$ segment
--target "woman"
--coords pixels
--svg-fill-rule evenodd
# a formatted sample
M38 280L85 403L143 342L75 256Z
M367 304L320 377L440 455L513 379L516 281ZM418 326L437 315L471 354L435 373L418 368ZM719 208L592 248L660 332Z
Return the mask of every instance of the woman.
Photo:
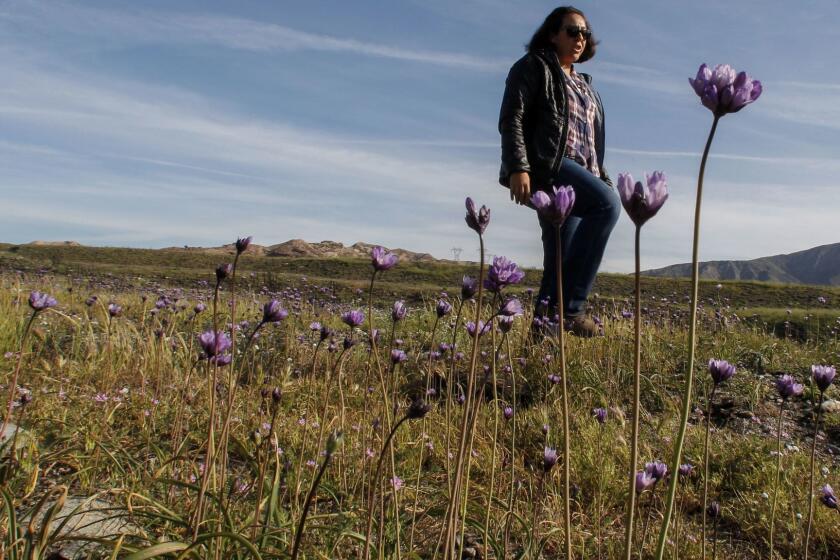
M608 239L620 213L620 201L604 168L604 112L600 97L591 86L591 76L576 71L575 66L594 57L597 42L583 13L572 7L560 7L550 13L527 46L528 53L514 64L508 76L500 113L499 130L501 134L502 156L500 183L509 188L511 199L522 205L529 205L530 195L536 190L549 190L552 185L571 185L575 188L576 201L572 213L562 228L563 288L565 328L581 336L593 336L599 332L596 324L584 314L586 301L602 259ZM554 317L556 310L555 235L552 223L540 219L544 253L543 274L538 301L540 311Z

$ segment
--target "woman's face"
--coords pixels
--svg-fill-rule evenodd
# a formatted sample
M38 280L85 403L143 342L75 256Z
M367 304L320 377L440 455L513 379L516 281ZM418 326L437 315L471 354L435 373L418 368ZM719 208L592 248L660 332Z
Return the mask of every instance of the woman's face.
M555 35L551 36L550 41L555 47L558 57L562 65L569 65L577 61L583 52L586 45L586 40L581 33L576 33L574 37L569 36L568 29L588 29L585 18L578 14L572 13L566 15L563 21L563 24Z

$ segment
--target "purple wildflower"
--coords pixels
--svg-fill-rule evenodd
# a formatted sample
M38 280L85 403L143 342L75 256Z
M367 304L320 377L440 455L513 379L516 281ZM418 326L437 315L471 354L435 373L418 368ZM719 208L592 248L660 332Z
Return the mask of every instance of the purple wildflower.
M465 327L469 335L474 338L476 335L476 331L478 331L478 335L482 336L488 332L491 327L491 323L484 323L483 321L479 321L477 330L475 323L471 321L466 323Z
M462 279L461 294L462 300L467 300L472 299L475 295L478 287L476 278L466 275Z
M826 484L821 488L822 494L820 498L821 502L827 507L831 509L838 509L838 500L834 493L833 488L828 484Z
M252 241L252 235L244 238L238 238L235 244L237 254L242 254L248 248Z
M115 303L110 303L107 308L110 317L117 317L121 315L122 311L122 307L118 305Z
M694 79L689 78L689 82L705 107L709 109L717 117L730 113L734 113L756 100L762 94L762 86L760 81L751 79L746 72L737 73L731 66L724 64L717 65L712 71L706 64L702 64L699 69Z
M397 349L392 349L390 355L391 360L392 364L399 364L405 362L408 358L407 354L403 350Z
M510 420L514 417L514 412L512 407L505 407L503 410L503 415L506 420Z
M218 265L215 271L217 283L219 283L226 278L231 275L233 271L233 266L229 263Z
M206 306L203 302L199 302L194 306L193 311L196 316L206 310Z
M263 316L262 323L276 323L281 321L288 316L288 311L282 308L280 302L274 299L266 303L263 308Z
M202 333L199 337L199 342L207 357L213 357L222 354L231 348L232 341L224 331L218 331L214 334L212 330Z
M524 278L525 273L519 269L516 263L503 256L498 256L493 259L493 263L489 268L487 275L484 282L484 287L492 292L498 293L507 286L519 283Z
M403 300L399 300L394 302L392 310L392 321L397 322L405 318L407 312L407 308Z
M827 365L812 365L811 370L813 378L821 392L825 392L833 382L836 375L836 371L835 367Z
M431 409L431 406L427 404L421 399L415 399L408 408L406 412L406 416L410 419L421 419L426 416Z
M558 460L558 455L556 449L546 446L544 448L544 460L543 464L544 472L547 473L555 466Z
M364 321L365 316L363 312L359 310L351 310L346 312L341 315L341 320L347 325L352 328L360 326Z
M28 301L30 306L35 312L39 312L55 306L57 305L57 300L45 293L37 291L32 291L29 296L29 300Z
M709 359L708 368L715 385L718 385L730 379L736 372L735 366L724 360Z
M325 326L321 326L320 329L320 341L323 341L322 342L332 336L333 332L329 327Z
M665 478L666 474L667 476L668 469L666 464L657 460L649 463L646 463L645 468L645 472L649 474L657 482Z
M549 221L555 226L559 226L563 224L570 214L575 202L575 193L573 187L569 186L554 186L551 193L543 191L538 191L533 194L531 198L531 203L535 208L540 216Z
M639 494L650 488L656 483L656 479L650 474L645 470L643 471L637 472L635 482L636 489L636 493Z
M503 333L507 333L511 331L515 320L514 316L503 316L498 319L499 330Z
M452 311L452 306L444 299L439 299L436 305L436 313L439 318L444 317Z
M399 259L398 256L393 253L387 252L382 246L377 246L372 249L371 254L371 260L373 268L377 272L388 270L396 265Z
M620 173L618 177L618 190L623 207L636 226L640 227L657 213L668 198L667 184L664 174L660 171L655 171L651 174L646 174L646 185L639 181L634 183L632 175L628 173Z
M599 424L604 424L607 418L607 410L604 408L596 408L592 410L593 416Z
M211 357L209 361L219 366L226 366L230 364L232 360L232 356L228 353L229 354L221 354Z
M505 303L499 310L498 314L508 317L519 315L523 314L523 308L521 302L516 298L509 298Z
M798 396L802 394L804 388L802 384L798 384L792 376L785 374L776 380L776 389L781 397L786 400L793 396Z
M678 471L680 476L685 477L689 477L693 474L694 466L688 463L680 465Z
M707 508L707 513L710 518L715 519L720 516L721 510L719 503L716 501L712 501Z
M473 201L470 197L466 197L465 203L467 214L466 212L465 220L468 226L482 236L490 220L490 210L483 205L477 212Z

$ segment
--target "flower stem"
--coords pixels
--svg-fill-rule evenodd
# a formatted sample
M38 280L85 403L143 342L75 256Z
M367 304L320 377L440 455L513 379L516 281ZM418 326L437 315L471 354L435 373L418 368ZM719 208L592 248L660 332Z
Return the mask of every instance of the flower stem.
M703 496L702 539L702 559L705 560L706 556L706 548L708 493L709 467L709 444L710 434L711 408L717 385L714 384L708 400L706 415L706 426L704 446L704 473L703 477L704 483Z
M470 369L468 374L466 399L464 405L460 433L460 439L455 468L455 474L451 494L443 528L444 540L444 560L453 558L455 535L458 516L464 459L467 453L466 446L472 401L475 374L477 362L480 333L479 325L481 309L483 300L484 254L484 245L483 236L479 235L480 249L480 262L477 299L474 322L476 326L476 335L473 339L472 346Z
M718 538L717 540L718 525L719 521L717 515L714 522L713 537L713 543L712 560L716 560L717 547Z
M332 454L328 452L320 469L306 498L300 520L297 529L291 555L291 560L296 560L298 553L302 535L309 508L320 481L330 461Z
M517 401L516 380L516 373L513 367L511 352L510 338L505 336L509 366L511 371L511 389L512 395L511 404L513 411L513 415L511 419L511 432L510 467L510 486L508 502L508 509L504 533L504 550L507 551L510 533L510 526L513 519L513 515L515 494L515 461L516 427L517 416L516 405Z
M34 309L24 329L17 358L17 363L9 387L9 395L7 408L5 412L3 421L0 430L0 434L4 434L11 417L17 388L17 382L22 363L25 343L31 328L34 319L38 312Z
M389 447L389 445L394 435L401 424L408 420L408 416L404 416L393 427L387 437L379 456L374 476L371 480L370 485L368 499L368 510L367 525L365 541L365 546L362 558L365 560L369 560L370 543L372 528L373 505L380 482L381 473L383 460L385 456L385 452Z
M562 246L561 225L555 225L555 237L556 253L555 257L556 271L557 295L556 302L559 320L558 337L562 386L563 443L564 447L563 458L563 479L565 558L569 560L573 559L571 544L572 539L571 530L570 481L570 439L569 416L568 385L565 352L565 333L563 312L562 265Z
M777 462L776 473L774 483L774 493L771 511L769 545L770 549L768 558L773 559L774 554L775 515L777 507L778 489L781 470L781 445L782 423L784 410L785 400L783 400L780 407L779 417L777 427Z
M629 479L627 513L625 532L625 542L624 559L630 560L632 553L636 500L636 488L635 484L636 468L638 461L638 444L640 393L641 361L641 301L640 278L640 235L641 227L637 225L635 231L635 313L634 318L635 340L635 349L633 397L633 414L631 442L631 453L629 467Z
M499 417L498 397L497 388L497 360L499 352L497 348L493 353L492 357L493 405L493 441L491 455L491 469L488 498L483 531L483 542L488 543L489 526L495 488L496 458L498 437ZM496 348L496 329L491 326L492 346Z
M601 512L602 504L601 492L602 488L602 467L599 461L597 472L596 495L596 534L597 556L598 560L601 560L602 552L601 520L602 516ZM603 425L599 425L598 432L597 444L596 448L599 455L602 453L602 445Z
M707 159L720 116L715 115L702 157L700 169L696 196L693 241L692 258L692 293L688 342L689 350L689 356L686 381L683 396L681 420L671 465L675 468L680 464L687 425L691 407L692 390L693 386L697 314L699 279L699 240L703 179ZM677 485L678 477L672 476L669 485L663 520L660 532L655 560L663 560L667 539L667 535L672 514Z
M213 489L215 492L215 453L216 397L216 386L218 378L218 362L213 359L212 375L210 365L210 357L208 356L206 371L207 373L210 404L208 421L207 446L205 454L204 469L197 499L193 528L193 540L197 539L204 517L205 497L210 479L214 481ZM214 349L218 348L218 338L220 334L218 327L218 305L220 281L218 278L214 290L212 313L214 344Z
M451 419L453 391L455 387L455 362L457 334L459 324L464 304L463 298L459 303L452 335L452 343L450 348L451 362L450 372L446 380L445 416L446 420L446 474L447 480L448 498L452 500L452 492L453 478L451 475L451 437Z
M424 450L425 444L421 442L419 453L417 474L415 482L415 494L412 512L412 518L409 536L409 552L413 551L414 545L414 537L416 525L416 517L420 491L420 482L422 471ZM433 358L432 354L434 346L435 335L440 318L436 315L431 334L429 346L429 356L426 380L426 394L428 395L434 373ZM427 420L425 416L422 422L421 437L425 436Z
M813 518L814 475L817 438L822 409L822 405L824 394L821 390L818 406L812 445L812 449L810 461L809 480L808 518L806 532L804 558L808 560L809 554L809 544Z

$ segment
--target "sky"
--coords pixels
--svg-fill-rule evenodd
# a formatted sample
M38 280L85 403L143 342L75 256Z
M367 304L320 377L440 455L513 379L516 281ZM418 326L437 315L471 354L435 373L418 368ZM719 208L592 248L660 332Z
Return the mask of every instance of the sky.
M262 246L294 239L373 243L450 258L459 247L461 260L478 260L478 237L463 223L465 196L491 208L491 223L484 237L489 255L505 255L524 266L539 266L543 257L534 211L515 205L497 181L500 158L498 112L507 73L542 20L558 4L534 0L222 1L203 0L83 1L0 0L0 241L73 240L87 245L136 247L217 246L250 234ZM601 0L579 2L600 42L596 58L576 68L591 74L606 107L606 166L612 176L665 171L671 195L661 212L642 229L642 268L653 268L690 260L694 199L701 152L713 119L687 83L701 63L727 63L763 82L763 94L754 104L720 121L706 172L700 253L701 260L746 259L791 252L840 241L840 76L828 70L840 59L840 2L829 0L786 2L761 0ZM633 225L623 214L609 242L601 270L626 273L633 270Z

